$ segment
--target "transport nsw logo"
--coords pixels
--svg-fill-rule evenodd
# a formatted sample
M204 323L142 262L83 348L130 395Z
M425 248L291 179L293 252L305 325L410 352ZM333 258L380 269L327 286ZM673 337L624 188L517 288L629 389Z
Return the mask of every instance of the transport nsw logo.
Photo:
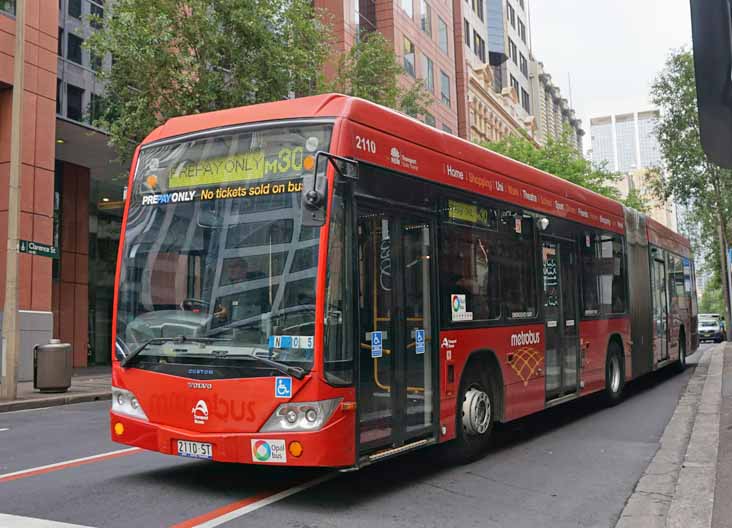
M521 347L509 353L508 357L508 361L512 369L521 380L526 388L531 379L536 373L543 361L542 353L534 347L524 345L538 345L541 341L541 334L538 332L522 332L511 335L511 347Z
M209 414L208 408L206 402L203 400L199 400L196 404L192 411L193 416L193 420L195 424L204 424L208 420Z

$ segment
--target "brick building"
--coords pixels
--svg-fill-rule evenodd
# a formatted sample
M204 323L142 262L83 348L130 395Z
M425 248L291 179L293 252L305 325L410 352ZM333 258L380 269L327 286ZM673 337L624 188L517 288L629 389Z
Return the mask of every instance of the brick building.
M115 258L120 228L126 169L114 163L115 153L106 145L106 136L89 125L86 109L101 90L94 69L100 67L81 45L92 29L84 19L90 13L103 14L104 1L82 0L24 0L26 7L24 99L23 107L20 238L55 246L61 251L58 259L22 254L19 261L19 310L53 314L47 318L50 333L73 346L75 367L82 367L94 363L108 363L110 356L111 307ZM0 0L0 277L4 276L7 229L7 194L9 167L14 55L16 25L14 0ZM0 282L0 303L4 302L4 282ZM21 349L21 361L31 352Z

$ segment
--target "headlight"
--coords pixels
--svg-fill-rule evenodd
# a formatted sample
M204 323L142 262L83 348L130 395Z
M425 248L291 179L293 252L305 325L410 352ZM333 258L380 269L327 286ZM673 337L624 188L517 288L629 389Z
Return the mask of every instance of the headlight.
M315 431L321 429L329 419L340 402L343 398L337 398L315 402L293 402L279 405L278 407L261 429L260 432L282 432Z
M112 387L112 410L117 413L148 421L147 417L135 395L129 391L116 387Z

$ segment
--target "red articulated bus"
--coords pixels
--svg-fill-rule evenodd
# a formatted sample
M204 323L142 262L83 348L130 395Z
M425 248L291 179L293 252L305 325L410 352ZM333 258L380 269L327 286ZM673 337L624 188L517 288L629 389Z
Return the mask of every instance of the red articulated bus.
M495 423L514 420L557 404L602 391L612 403L620 398L626 382L672 363L683 369L687 353L697 349L694 277L689 242L658 223L607 198L360 99L330 94L172 119L151 133L137 150L131 169L116 279L111 436L117 442L169 454L231 462L352 468L443 441L460 457L475 457L487 444Z

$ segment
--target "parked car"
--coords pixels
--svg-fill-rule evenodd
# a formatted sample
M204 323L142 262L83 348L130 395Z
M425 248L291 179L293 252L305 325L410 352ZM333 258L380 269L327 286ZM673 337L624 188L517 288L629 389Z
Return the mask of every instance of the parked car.
M713 341L720 344L724 339L724 331L719 319L710 318L708 319L699 319L698 330L699 338L701 342L708 341Z

